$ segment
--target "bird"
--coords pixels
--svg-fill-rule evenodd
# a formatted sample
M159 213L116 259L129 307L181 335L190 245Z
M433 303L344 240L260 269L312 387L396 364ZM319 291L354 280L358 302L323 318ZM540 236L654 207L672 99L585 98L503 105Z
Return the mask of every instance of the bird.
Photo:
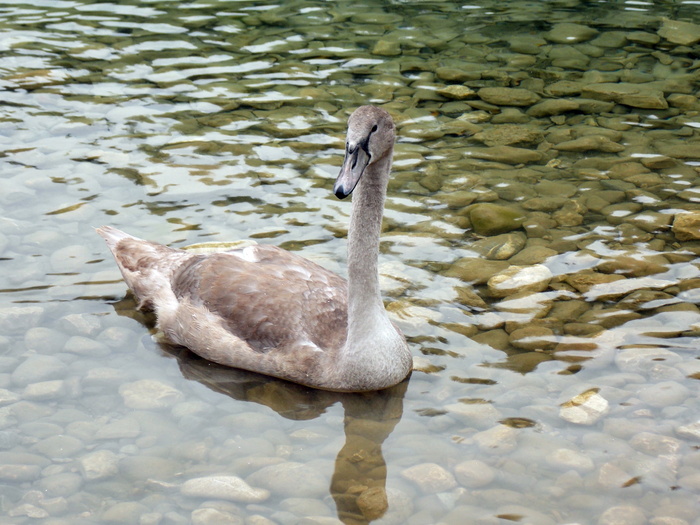
M106 242L126 283L138 301L138 309L155 311L158 326L168 341L185 347L209 361L274 377L317 389L339 392L367 392L385 389L402 382L411 372L412 356L404 335L390 319L383 302L379 282L378 262L381 226L395 140L395 125L389 113L378 106L360 106L348 119L344 159L333 188L336 197L343 199L352 194L352 204L347 243L347 280L300 255L272 245L258 244L206 255L169 247L135 237L108 225L96 229Z

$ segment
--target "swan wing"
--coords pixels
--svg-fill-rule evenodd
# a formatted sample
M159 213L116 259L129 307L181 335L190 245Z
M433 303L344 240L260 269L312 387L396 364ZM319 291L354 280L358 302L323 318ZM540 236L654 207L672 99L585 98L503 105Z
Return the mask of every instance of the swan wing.
M341 347L345 341L347 329L347 285L344 279L305 258L277 247L268 245L256 245L237 250L195 257L186 261L174 274L171 282L175 296L194 305L201 305L219 318L226 329L257 351L282 350L303 346L324 351Z

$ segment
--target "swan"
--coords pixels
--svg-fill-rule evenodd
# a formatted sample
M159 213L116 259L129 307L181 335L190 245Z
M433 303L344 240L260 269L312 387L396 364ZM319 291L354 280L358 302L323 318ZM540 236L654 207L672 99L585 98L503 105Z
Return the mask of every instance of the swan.
M380 390L400 383L411 371L412 357L403 334L390 320L384 307L379 286L378 261L381 223L395 140L395 126L388 112L379 107L361 106L349 117L344 160L333 191L340 200L353 193L351 218L348 231L347 280L300 256L272 245L256 245L208 255L196 254L140 239L109 226L95 229L106 241L126 283L136 297L139 309L154 309L158 327L172 343L182 345L206 359L224 365L260 373L318 389L343 392L356 392Z

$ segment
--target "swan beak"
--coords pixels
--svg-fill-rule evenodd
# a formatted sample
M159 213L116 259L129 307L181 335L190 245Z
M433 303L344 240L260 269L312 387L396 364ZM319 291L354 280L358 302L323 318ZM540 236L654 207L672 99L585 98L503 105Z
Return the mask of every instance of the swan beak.
M343 164L334 186L334 193L339 199L343 199L352 193L360 179L371 158L368 152L360 145L356 145L353 149L347 148Z

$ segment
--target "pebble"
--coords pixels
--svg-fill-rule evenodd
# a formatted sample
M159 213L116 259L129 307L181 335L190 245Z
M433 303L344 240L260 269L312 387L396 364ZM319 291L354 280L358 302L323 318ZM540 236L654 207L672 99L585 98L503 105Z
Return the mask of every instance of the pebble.
M687 241L700 239L700 211L690 211L677 214L673 219L672 230L676 238L680 241Z
M220 475L195 478L186 481L180 486L180 493L186 496L213 499L220 499L245 503L252 503L264 501L270 497L270 491L263 489L257 489L252 487L240 478L233 476L228 476Z
M684 21L662 18L662 24L656 34L672 43L687 46L692 46L700 41L700 25Z
M142 516L148 513L150 509L146 506L137 502L127 501L114 504L102 513L101 518L101 523L118 524L122 524L126 525L139 523Z
M11 334L25 332L29 329L35 327L40 324L46 310L40 306L14 306L12 307L4 307L0 308L0 332L4 334Z
M438 464L432 463L422 463L406 469L401 472L401 476L415 484L423 493L430 494L447 491L452 489L458 484L452 474Z
M469 218L476 234L488 236L493 235L504 234L519 228L525 219L524 215L515 210L507 207L489 203L480 203L469 208Z
M536 94L526 89L498 87L486 87L478 90L477 95L486 102L497 105L514 106L529 106L539 101L540 97Z
M488 259L502 261L511 258L525 247L526 243L526 236L518 231L509 233L497 235L475 241L471 244L470 248Z
M192 525L243 525L246 523L243 518L236 515L230 512L213 508L199 508L192 511L191 518Z
M553 26L551 30L543 35L547 40L560 44L571 44L588 41L598 35L598 31L597 30L585 25L573 23L558 23Z
M116 475L119 470L119 458L115 453L109 450L99 450L87 454L79 459L80 470L84 478L91 481L96 480L100 480L110 478Z
M466 460L454 466L454 475L459 484L464 487L472 489L489 485L495 478L495 472L493 468L486 463L480 460Z
M265 467L247 477L246 482L252 485L269 491L275 497L296 497L311 498L324 496L328 489L328 480L316 470L302 463L294 462L285 462ZM304 479L304 483L299 483L300 479Z
M598 525L645 525L647 522L647 517L643 510L638 507L630 505L622 505L609 508L603 512L598 521Z
M582 95L589 98L598 99L605 101L612 101L621 104L637 108L650 109L668 109L668 103L664 96L663 91L655 89L643 84L637 84L619 82L615 83L606 83L592 84L585 86L582 91Z
M14 385L21 386L57 379L60 379L65 376L68 370L68 366L63 361L57 357L49 355L31 355L16 368L12 374L12 381Z
M562 404L559 413L560 417L569 422L582 425L591 425L595 423L609 411L609 402L594 389L585 392L574 397Z
M506 297L515 293L524 294L543 291L547 288L553 276L552 272L545 265L519 266L513 265L491 277L487 283L490 295L497 297Z
M46 400L59 399L67 394L68 389L64 380L53 380L51 381L44 381L27 385L22 392L22 398L26 400L35 401L42 401Z
M143 410L168 408L174 405L181 400L183 396L181 392L173 387L162 382L155 380L144 379L122 385L118 390L125 404L129 408Z

